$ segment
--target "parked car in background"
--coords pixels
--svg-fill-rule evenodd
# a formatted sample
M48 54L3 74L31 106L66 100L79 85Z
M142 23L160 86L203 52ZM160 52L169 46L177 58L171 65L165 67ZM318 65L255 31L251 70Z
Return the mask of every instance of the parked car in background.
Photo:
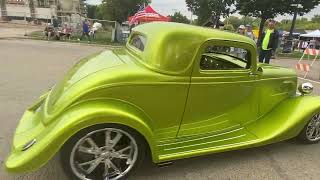
M60 82L39 98L37 102L28 108L23 116L14 136L12 152L4 164L9 172L22 173L36 170L45 164L57 153L61 153L61 165L71 179L90 180L107 179L111 180L122 179L130 175L143 161L145 156L150 154L153 162L159 164L190 157L239 149L255 147L295 138L309 144L320 142L320 97L309 95L313 88L308 82L300 86L297 94L297 76L294 70L257 62L257 48L254 41L244 36L227 32L177 23L147 23L133 29L125 48L102 52L82 60L74 66Z
M121 28L122 32L122 36L123 40L121 41L126 42L127 42L127 41L129 37L131 32L130 31L130 27L128 21L127 22L123 22Z

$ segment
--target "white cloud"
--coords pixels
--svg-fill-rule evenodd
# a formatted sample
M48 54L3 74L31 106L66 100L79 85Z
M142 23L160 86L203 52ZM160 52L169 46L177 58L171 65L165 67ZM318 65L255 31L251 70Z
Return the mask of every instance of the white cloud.
M161 14L166 15L171 15L175 13L173 12L180 12L188 17L190 17L192 12L188 11L187 6L185 2L185 0L152 0L151 6L157 11Z

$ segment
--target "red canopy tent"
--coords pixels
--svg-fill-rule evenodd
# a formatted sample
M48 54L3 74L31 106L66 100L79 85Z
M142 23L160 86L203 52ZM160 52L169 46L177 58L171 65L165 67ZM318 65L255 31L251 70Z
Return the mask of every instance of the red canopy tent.
M142 10L136 13L135 15L128 18L129 24L129 25L141 23L157 21L163 21L167 22L171 20L169 17L163 16L158 13L149 5Z

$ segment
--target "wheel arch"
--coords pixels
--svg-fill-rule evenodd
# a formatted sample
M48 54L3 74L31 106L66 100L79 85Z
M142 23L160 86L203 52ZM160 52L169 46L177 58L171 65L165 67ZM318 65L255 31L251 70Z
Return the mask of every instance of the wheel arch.
M67 124L73 124L71 133L72 132L64 142L65 142L80 131L84 129L99 125L105 125L109 124L114 125L118 125L129 128L135 131L142 137L146 144L154 161L157 161L156 146L154 139L154 125L150 117L140 108L133 104L117 99L99 99L83 102L75 105L70 109L76 109L70 113L75 114L82 114L77 111L87 111L84 116L72 120Z
M91 100L85 102L79 103L71 107L44 128L43 133L37 137L37 143L27 151L23 152L18 149L15 149L13 154L10 155L6 162L6 168L9 172L16 173L20 173L37 170L51 160L67 141L73 136L82 130L96 125L115 124L128 127L138 132L144 139L151 152L151 156L155 162L158 156L156 154L156 146L154 140L154 129L151 121L146 114L131 104L120 101L112 100L107 101L105 100Z

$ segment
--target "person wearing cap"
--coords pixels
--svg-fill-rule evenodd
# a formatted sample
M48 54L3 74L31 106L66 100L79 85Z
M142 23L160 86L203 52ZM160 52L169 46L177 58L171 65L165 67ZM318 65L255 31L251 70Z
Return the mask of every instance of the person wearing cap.
M50 23L48 23L45 28L44 31L44 33L47 38L47 40L51 40L50 39L54 34L54 28L52 24Z
M244 25L240 25L238 28L238 33L242 35L245 35L245 26Z
M235 56L240 58L245 59L245 55L246 55L244 50L241 48L234 47L232 50L232 52ZM238 28L238 34L245 36L245 27L244 25L240 25Z
M275 24L276 24L275 20L271 19L270 18L267 22L267 29L263 32L261 36L262 36L259 40L257 44L260 50L259 58L259 62L269 64L272 54L274 53L278 46L279 37L279 33L275 28Z
M247 26L246 24L246 28L245 35L250 38L254 40L255 42L256 40L254 33L252 31L252 26L248 24Z

